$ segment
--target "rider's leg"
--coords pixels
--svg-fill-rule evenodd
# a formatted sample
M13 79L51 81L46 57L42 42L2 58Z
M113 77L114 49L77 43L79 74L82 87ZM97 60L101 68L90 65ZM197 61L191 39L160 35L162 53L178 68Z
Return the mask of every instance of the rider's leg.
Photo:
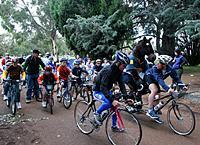
M31 74L27 74L27 85L28 87L26 95L26 103L29 103L31 99L32 92L34 85L33 79L33 75Z
M154 108L154 101L156 94L157 96L158 89L157 85L155 83L151 83L149 86L150 91L151 91L148 97L148 104L149 102L148 110L146 115L147 115L152 118L154 119L159 117L157 115L155 112L153 106Z
M4 91L4 95L3 99L4 101L8 99L8 96L7 96L9 88L9 83L7 82L5 82L3 86Z
M99 106L99 107L95 113L95 121L100 125L102 123L101 114L104 110L107 110L112 107L112 102L111 104L110 100L108 100L102 92L100 92L94 91L93 94L94 98L99 101L103 103Z

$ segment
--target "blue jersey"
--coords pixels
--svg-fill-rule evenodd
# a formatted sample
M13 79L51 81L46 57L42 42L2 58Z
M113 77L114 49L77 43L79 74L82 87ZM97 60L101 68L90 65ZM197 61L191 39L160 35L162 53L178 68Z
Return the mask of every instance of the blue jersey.
M174 70L171 66L167 65L165 70L158 70L157 65L154 65L154 66L146 71L145 75L151 75L152 78L157 82L158 82L159 86L160 84L162 88L166 91L170 90L169 89L169 86L163 81L169 76L177 83L181 83L182 85L182 82L178 77L176 72L175 69Z

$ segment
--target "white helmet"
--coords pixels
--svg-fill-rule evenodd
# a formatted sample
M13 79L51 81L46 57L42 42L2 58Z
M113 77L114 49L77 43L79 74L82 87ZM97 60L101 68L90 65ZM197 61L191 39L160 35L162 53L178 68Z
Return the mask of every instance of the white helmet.
M165 64L165 65L169 64L172 60L172 57L168 55L161 55L159 56L158 57L159 63Z

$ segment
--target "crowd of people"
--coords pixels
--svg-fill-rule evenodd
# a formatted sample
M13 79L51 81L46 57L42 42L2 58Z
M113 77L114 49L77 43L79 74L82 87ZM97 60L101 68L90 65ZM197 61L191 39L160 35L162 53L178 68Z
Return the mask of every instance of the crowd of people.
M63 81L63 85L60 87L67 87L68 83L69 75L77 80L78 84L82 84L82 77L81 79L83 73L88 76L93 83L93 97L103 103L99 107L95 113L95 121L100 125L102 122L101 117L101 113L105 110L109 109L113 105L117 105L118 101L113 98L112 93L112 89L113 85L117 83L119 86L121 91L124 95L124 99L129 99L133 102L135 101L130 98L126 98L126 93L125 84L129 87L132 92L136 92L139 87L138 81L141 79L147 83L150 91L148 99L149 106L146 115L157 120L160 124L163 121L159 119L159 115L155 113L153 108L159 102L154 102L154 98L159 98L160 92L160 85L167 93L172 93L174 90L169 87L163 80L169 76L171 76L174 82L183 84L181 78L183 71L183 65L187 62L185 58L181 53L181 49L177 48L175 50L175 55L174 60L171 56L165 55L160 55L157 59L157 63L149 66L147 61L141 63L138 57L133 56L134 52L129 57L125 52L117 51L115 55L113 60L109 60L106 58L93 60L88 57L82 59L78 54L72 64L68 59L64 57L60 59L59 63L54 62L53 56L49 53L45 53L45 57L40 57L40 53L38 49L33 50L31 55L30 55L25 58L10 57L7 52L2 59L1 66L0 70L2 74L2 80L9 79L19 80L20 79L26 82L27 88L25 99L25 103L31 103L33 92L35 96L39 96L39 84L45 85L46 84L56 82ZM7 92L9 86L5 83L3 83L3 90L2 92L4 101L8 99ZM116 120L116 116L113 116L113 125L112 127L113 131L117 131ZM17 108L19 109L23 108L20 102L20 94L19 92L17 102ZM43 98L42 105L45 108L45 101ZM57 97L59 97L62 92L58 92ZM140 95L137 99L142 101ZM139 74L143 73L142 76Z

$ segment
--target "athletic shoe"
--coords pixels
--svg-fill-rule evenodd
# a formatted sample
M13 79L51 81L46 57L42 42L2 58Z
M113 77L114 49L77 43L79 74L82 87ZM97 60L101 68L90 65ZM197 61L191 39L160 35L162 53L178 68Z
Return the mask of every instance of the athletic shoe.
M3 97L4 102L5 101L9 99L8 98L5 94Z
M158 116L157 115L154 111L155 110L148 110L146 114L148 116L153 119L156 119L160 117Z
M95 121L97 124L98 125L102 125L102 121L101 114L95 113L94 116Z
M113 132L123 132L125 130L121 129L120 129L116 126L112 126L111 129Z
M22 109L21 103L20 102L16 102L17 109Z
M42 101L42 107L45 108L46 108L46 101Z

